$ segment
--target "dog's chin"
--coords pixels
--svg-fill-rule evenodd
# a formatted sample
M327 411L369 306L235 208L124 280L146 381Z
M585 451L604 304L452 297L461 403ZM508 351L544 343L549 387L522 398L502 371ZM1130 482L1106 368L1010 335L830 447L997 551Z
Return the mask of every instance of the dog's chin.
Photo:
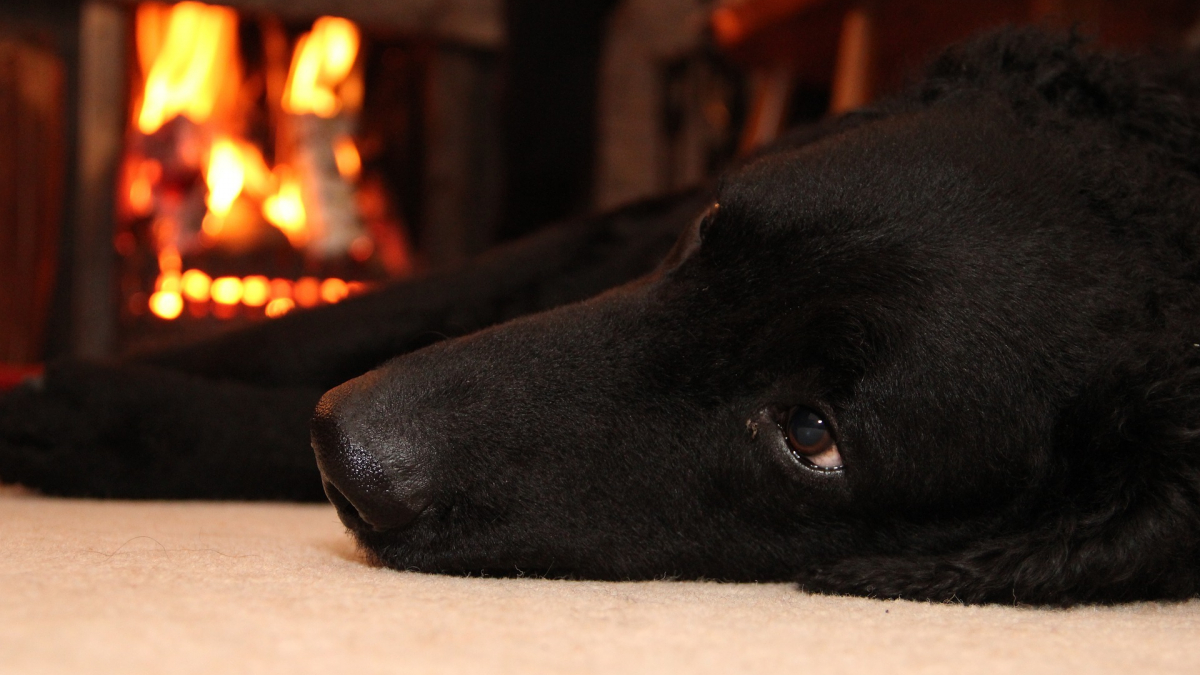
M506 551L497 550L496 544L502 537L490 536L478 541L471 537L428 531L419 524L402 529L380 531L352 517L346 526L368 564L402 571L470 577L624 581L695 578L701 577L670 569L670 565L635 565L607 566L588 559L564 560L561 556L549 552L525 551L525 555L515 556Z
M519 577L565 579L598 578L594 575L579 574L574 570L562 566L525 564L515 561L506 564L492 559L483 562L485 556L464 551L437 551L415 546L404 538L403 533L382 533L371 531L364 532L352 530L360 551L370 565L402 571L468 577L514 578Z

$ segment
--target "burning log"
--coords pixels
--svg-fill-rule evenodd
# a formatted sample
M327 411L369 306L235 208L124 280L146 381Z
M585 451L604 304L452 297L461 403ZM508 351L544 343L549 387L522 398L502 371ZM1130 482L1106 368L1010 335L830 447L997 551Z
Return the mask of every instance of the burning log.
M309 254L326 258L340 257L348 253L354 241L366 234L357 212L353 188L338 160L337 150L349 144L352 149L353 115L361 104L361 75L351 78L359 47L359 34L354 24L344 19L325 17L314 22L312 31L299 39L283 96L283 109L288 115L293 165L299 176L307 225Z
M299 177L308 234L307 249L310 255L328 258L340 257L348 254L355 240L365 235L365 230L358 215L353 187L339 169L335 149L340 139L348 138L348 121L345 117L324 118L310 114L295 115L290 126L294 134L294 165Z

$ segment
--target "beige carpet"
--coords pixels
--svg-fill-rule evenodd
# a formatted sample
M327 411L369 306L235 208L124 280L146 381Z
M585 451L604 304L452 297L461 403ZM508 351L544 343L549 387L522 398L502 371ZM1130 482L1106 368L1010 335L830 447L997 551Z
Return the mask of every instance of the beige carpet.
M0 491L0 673L672 673L1044 673L1200 673L1200 602L1051 611L994 607L983 608L806 595L787 585L658 582L608 583L450 578L372 568L361 560L330 507L307 505L101 502L47 499Z

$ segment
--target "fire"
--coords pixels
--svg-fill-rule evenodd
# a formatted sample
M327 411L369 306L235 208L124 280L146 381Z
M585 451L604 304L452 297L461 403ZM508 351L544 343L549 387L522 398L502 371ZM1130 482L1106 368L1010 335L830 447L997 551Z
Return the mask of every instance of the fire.
M164 319L171 320L175 319L182 313L183 307L183 301L179 294L165 291L157 291L149 298L149 306L152 312L157 316Z
M274 154L274 167L267 164L262 150L243 136L247 124L234 120L243 75L238 53L238 16L232 9L188 1L177 4L143 3L137 9L137 54L144 82L136 92L132 127L145 136L152 134L180 116L189 121L171 130L172 155L154 158L132 153L125 175L127 213L153 220L152 232L158 253L159 273L148 305L154 315L170 321L188 310L197 317L242 305L273 317L281 316L295 308L338 302L362 288L355 282L307 277L294 281L257 275L212 277L201 269L184 269L181 248L191 257L219 242L235 248L239 242L254 241L256 228L276 227L296 250L319 245L322 211L306 212L306 202L323 203L305 190L318 190L293 144L281 140ZM344 18L322 17L297 41L279 104L287 119L276 122L285 134L299 115L327 119L343 116L350 124L333 123L337 132L323 141L337 168L334 178L353 184L362 173L362 159L352 138L340 130L353 128L353 112L362 107L363 69L355 68L360 48L359 28ZM204 198L203 216L180 210L178 197L163 190L177 190L189 171L198 171ZM355 239L351 258L365 264L375 250L375 242L366 234ZM217 312L223 319L235 314Z
M242 280L242 303L249 307L260 307L264 305L268 302L270 288L268 279L265 276L257 275L247 277Z
M178 317L183 309L183 300L180 292L181 288L181 270L182 262L178 249L172 246L165 246L159 254L159 262L160 274L156 284L156 291L150 297L149 304L151 311L158 316L165 319L173 319Z
M272 300L279 299L291 299L293 283L287 279L278 278L271 280L269 287L269 295Z
M313 114L325 118L333 118L342 108L343 102L335 91L350 73L356 60L360 41L357 27L350 20L334 17L323 17L314 22L311 32L302 36L297 43L282 101L283 109L290 114Z
M313 307L320 303L320 281L313 277L302 277L293 285L293 298L298 306L305 307Z
M289 298L277 298L270 301L265 308L265 314L270 318L277 318L289 312L295 307L295 303Z
M279 184L278 191L264 200L262 209L263 215L268 221L286 235L293 246L301 247L308 241L309 233L306 225L307 221L299 179L286 165L277 172Z
M182 259L178 249L172 245L168 245L163 247L158 256L160 270L166 275L173 275L178 278L182 267Z
M243 159L239 148L231 139L221 138L214 143L211 152L206 179L209 191L206 203L210 211L215 215L222 218L228 214L234 201L241 193L245 184L245 171Z
M228 276L214 279L211 286L211 295L213 302L222 305L236 305L243 299L244 286L243 281L236 277Z
M133 212L140 215L145 215L151 213L154 206L154 187L161 177L162 173L162 166L159 161L151 159L139 161L133 171L133 176L130 182L129 195L129 204Z
M349 294L347 283L341 279L337 278L330 278L323 281L320 285L320 296L323 301L331 304L339 302Z
M210 295L212 280L210 276L202 271L195 269L190 269L181 276L182 289L183 295L189 300L200 303L207 302L211 296Z
M348 180L354 180L358 178L362 167L362 161L356 146L351 138L347 136L341 136L334 146L334 156L339 173Z
M220 307L230 308L240 304L250 308L262 308L266 317L275 318L287 313L297 306L310 307L322 304L334 304L365 290L362 282L347 282L339 278L320 279L313 277L304 277L295 282L283 278L269 279L261 274L244 277L226 276L213 279L205 272L193 268L180 273L178 252L167 247L160 263L166 271L161 274L156 285L156 291L149 300L149 307L154 314L162 319L173 320L181 315L187 303L193 303L193 308L211 302Z
M230 64L236 64L237 16L233 9L206 5L196 2L182 2L172 7L150 4L140 6L138 13L138 49L141 62L152 64L147 71L140 112L137 116L137 127L143 134L152 134L168 121L181 114L200 125L210 118L230 70Z
M261 198L269 194L274 188L275 179L270 168L266 164L260 149L252 144L239 140L236 145L241 162L244 176L244 191L248 194Z

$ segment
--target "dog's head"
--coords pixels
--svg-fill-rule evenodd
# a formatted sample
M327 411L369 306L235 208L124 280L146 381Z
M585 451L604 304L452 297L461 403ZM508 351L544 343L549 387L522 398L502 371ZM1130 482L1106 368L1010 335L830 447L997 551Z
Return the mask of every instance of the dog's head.
M588 301L505 324L405 356L327 393L318 408L312 435L329 496L362 545L389 566L440 572L626 578L798 579L809 588L890 596L1059 603L1192 594L1198 590L1197 370L1200 334L1185 316L1197 306L1194 282L1177 276L1193 253L1168 232L1185 213L1122 213L1145 202L1127 189L1154 178L1127 164L1141 152L1112 145L1113 131L1098 120L1048 128L1028 123L1003 94L961 94L852 126L797 149L769 155L724 179L716 200L654 274Z

